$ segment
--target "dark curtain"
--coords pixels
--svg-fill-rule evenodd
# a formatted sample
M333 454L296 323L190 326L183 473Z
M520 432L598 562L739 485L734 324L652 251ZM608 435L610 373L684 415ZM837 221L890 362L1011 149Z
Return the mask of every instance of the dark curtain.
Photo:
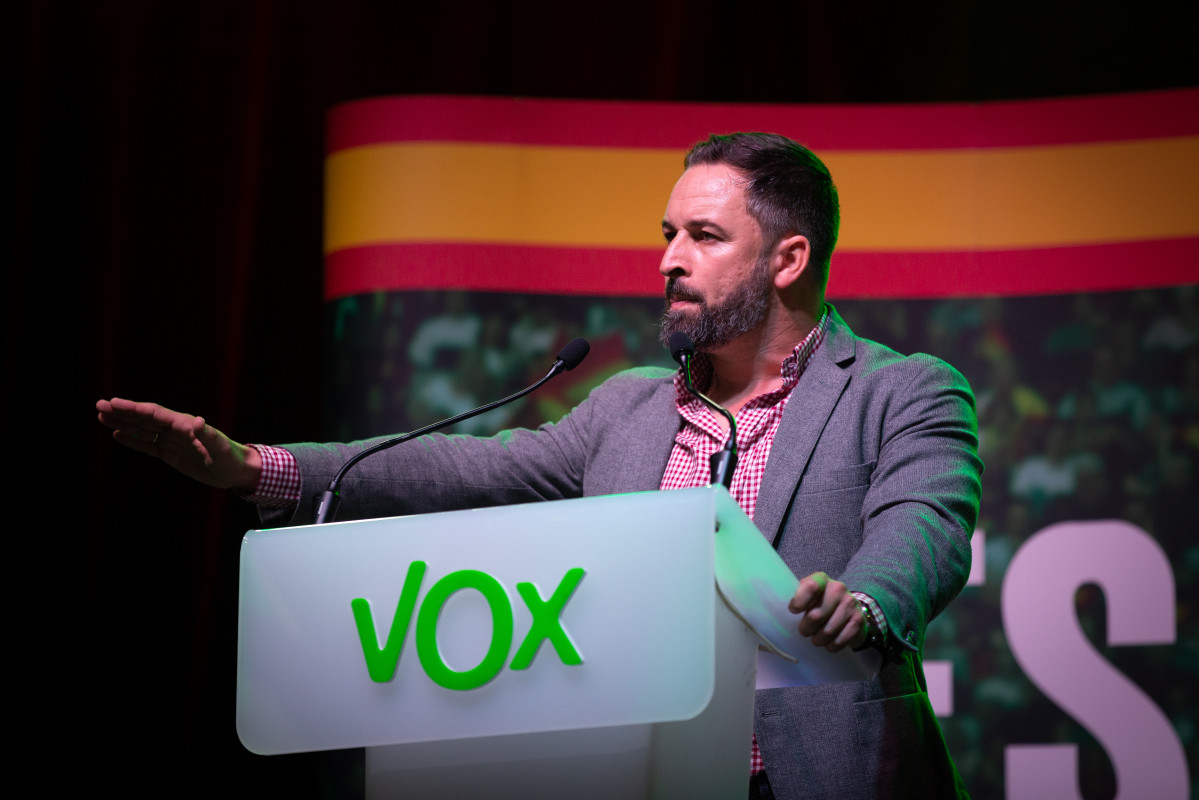
M3 36L11 192L3 399L9 446L9 540L19 543L11 567L10 659L21 662L11 689L33 688L37 697L15 726L37 765L35 779L62 791L111 788L124 796L208 793L336 797L355 791L361 767L357 753L259 758L242 750L233 728L238 536L258 521L246 503L178 478L159 464L113 445L92 416L95 399L114 395L151 400L204 415L237 439L268 442L321 438L321 205L324 113L337 102L383 94L435 93L736 102L888 102L975 101L1164 88L1199 84L1193 20L1138 14L1129 3L1103 2L1047 9L1032 0L913 9L907 4L721 2L702 0L602 4L287 2L27 2L10 12Z

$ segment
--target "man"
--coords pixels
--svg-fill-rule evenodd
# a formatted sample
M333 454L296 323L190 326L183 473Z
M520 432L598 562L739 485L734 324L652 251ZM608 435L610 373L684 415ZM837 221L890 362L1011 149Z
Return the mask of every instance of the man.
M806 613L798 623L801 633L830 650L867 645L881 649L885 661L875 681L760 691L755 709L754 796L795 797L957 796L964 793L929 706L919 657L927 623L961 590L969 570L969 540L977 514L980 476L973 399L965 380L951 367L928 356L905 357L854 335L823 298L839 220L836 189L816 155L783 136L737 133L699 143L688 155L661 224L667 244L660 268L667 282L662 338L677 330L688 332L698 350L694 373L708 395L737 414L740 457L731 492L802 581L790 609ZM344 483L340 518L365 517L707 484L707 458L727 436L727 423L690 396L677 377L662 370L633 370L610 379L559 423L484 439L433 436L367 460ZM263 513L272 526L311 519L311 498L359 445L294 445L281 449L239 445L193 416L116 399L98 403L101 419L121 443L161 458L188 475L280 507Z

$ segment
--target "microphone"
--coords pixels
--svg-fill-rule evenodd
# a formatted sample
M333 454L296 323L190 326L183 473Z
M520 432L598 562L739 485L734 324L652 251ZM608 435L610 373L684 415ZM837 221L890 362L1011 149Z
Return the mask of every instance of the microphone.
M731 491L731 484L737 461L736 424L733 414L698 390L693 384L690 365L694 352L694 346L689 336L681 331L675 331L668 337L668 347L674 360L681 366L685 383L689 391L715 412L724 416L729 426L729 434L722 448L710 456L711 485L722 485Z
M560 371L569 371L576 367L588 355L590 347L588 342L582 338L575 338L559 351L551 371L561 365Z
M407 441L473 417L525 396L562 372L572 370L589 354L590 345L584 338L576 338L560 350L547 374L531 386L501 399L450 418L386 440L368 448L349 459L339 470L325 491L318 497L313 524L323 524L331 520L340 501L339 492L340 483L349 470L364 458Z
M682 362L684 358L689 358L694 355L694 350L692 342L689 336L685 333L681 331L675 331L669 336L668 343L668 348L674 360L686 369L686 365Z

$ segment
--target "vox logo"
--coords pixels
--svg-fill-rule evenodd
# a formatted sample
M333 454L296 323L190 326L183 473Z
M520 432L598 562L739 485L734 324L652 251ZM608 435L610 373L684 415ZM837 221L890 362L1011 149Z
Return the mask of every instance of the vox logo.
M351 605L369 675L374 682L388 682L394 677L414 612L416 616L415 644L419 661L426 675L439 686L453 690L469 690L485 685L499 674L510 652L514 634L514 614L508 592L496 578L478 570L461 570L447 574L431 586L417 610L417 601L427 566L422 560L410 563L386 641L380 646L370 602L366 597L353 599ZM542 599L535 586L528 582L517 583L516 588L532 616L532 626L511 660L510 669L527 670L543 641L549 640L563 664L580 665L583 660L561 621L561 613L586 572L577 567L568 571L548 599ZM469 589L479 592L487 603L492 619L492 636L488 650L478 665L466 670L455 670L446 664L437 642L437 627L443 605L456 592Z

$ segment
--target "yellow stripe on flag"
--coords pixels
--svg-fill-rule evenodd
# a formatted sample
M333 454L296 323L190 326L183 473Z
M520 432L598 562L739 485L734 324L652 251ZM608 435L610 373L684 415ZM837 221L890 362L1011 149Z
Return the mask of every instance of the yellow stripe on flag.
M1013 148L821 152L840 190L843 221L839 250L864 252L1005 249L1179 238L1199 235L1199 136L1123 142ZM681 167L682 152L668 150L531 146L466 143L395 143L342 149L327 158L326 253L355 246L397 242L453 241L579 247L660 247L659 219Z
M655 246L661 242L660 221L669 193L682 168L680 152L657 150L526 147L507 145L420 143L366 146L338 152L326 159L327 188L326 253L356 245L403 241L450 241L595 246Z

